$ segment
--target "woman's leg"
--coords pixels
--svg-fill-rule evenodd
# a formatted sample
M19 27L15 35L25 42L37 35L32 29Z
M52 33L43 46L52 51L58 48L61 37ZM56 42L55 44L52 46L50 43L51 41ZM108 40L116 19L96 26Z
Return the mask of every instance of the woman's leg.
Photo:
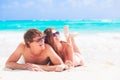
M73 34L70 34L69 31L69 27L67 26L64 27L64 32L66 39L67 42L71 44L75 53L80 53L80 51L79 47L78 47L76 42L75 39L75 38L78 34L77 33Z
M64 26L64 34L67 42L71 44L71 40L69 35L70 35L68 26Z
M80 66L84 65L84 59L82 55L80 54L80 50L78 46L76 45L79 43L76 43L75 38L75 36L76 38L78 34L77 33L75 34L71 34L70 35L68 26L65 26L64 28L64 32L66 39L67 42L70 43L73 48L74 52L74 66L77 66L82 65Z

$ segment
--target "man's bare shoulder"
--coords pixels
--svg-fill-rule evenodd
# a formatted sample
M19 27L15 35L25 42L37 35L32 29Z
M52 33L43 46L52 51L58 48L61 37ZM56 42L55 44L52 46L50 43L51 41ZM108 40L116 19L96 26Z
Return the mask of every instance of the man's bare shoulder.
M48 53L53 53L54 51L53 49L49 44L45 44L45 49L47 52Z
M52 48L49 44L45 44L45 48L47 49L51 49Z
M25 45L22 41L21 43L19 43L17 47L13 53L12 56L14 56L17 57L15 56L20 57L21 53L22 55L25 49Z
M18 51L19 50L20 51L21 49L21 51L25 49L26 46L24 42L20 42L22 43L18 43L20 44L18 45L16 50Z
M20 47L25 47L26 46L24 42L22 42L17 46Z

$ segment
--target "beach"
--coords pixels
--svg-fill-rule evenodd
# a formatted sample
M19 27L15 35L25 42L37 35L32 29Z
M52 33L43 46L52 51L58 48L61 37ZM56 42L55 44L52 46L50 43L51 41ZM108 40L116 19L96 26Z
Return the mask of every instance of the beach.
M61 72L37 72L25 70L15 70L5 69L4 66L5 62L7 59L12 53L16 48L21 41L23 41L23 36L24 32L8 31L0 31L1 35L0 40L1 41L0 44L0 80L120 80L120 75L119 77L120 71L120 33L118 32L111 32L93 33L82 33L78 34L80 35L77 41L79 43L79 47L81 51L81 53L85 59L85 65L83 66L72 68L72 69ZM64 40L64 37L61 38Z

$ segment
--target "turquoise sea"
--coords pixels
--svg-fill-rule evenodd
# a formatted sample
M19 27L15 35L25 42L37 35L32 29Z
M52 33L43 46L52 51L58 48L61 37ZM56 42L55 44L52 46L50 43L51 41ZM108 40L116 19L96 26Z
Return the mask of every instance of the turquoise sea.
M1 20L0 23L0 31L24 31L30 28L37 28L42 31L43 31L48 27L53 27L57 29L58 30L62 31L64 26L67 25L68 25L71 32L73 31L82 32L88 33L89 32L120 32L120 20Z

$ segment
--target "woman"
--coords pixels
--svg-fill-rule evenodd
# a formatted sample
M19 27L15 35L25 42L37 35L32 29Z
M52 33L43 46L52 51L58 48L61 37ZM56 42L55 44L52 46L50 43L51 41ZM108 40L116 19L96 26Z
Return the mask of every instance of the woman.
M58 31L57 31L53 28L47 28L44 32L46 35L45 39L45 43L46 43L52 46L53 48L56 52L62 59L64 63L70 67L82 65L84 64L83 61L83 59L80 53L80 51L76 44L75 43L74 36L76 35L69 34L68 27L64 27L64 30L65 36L67 40L66 41L68 42L62 41L60 40L60 36Z

